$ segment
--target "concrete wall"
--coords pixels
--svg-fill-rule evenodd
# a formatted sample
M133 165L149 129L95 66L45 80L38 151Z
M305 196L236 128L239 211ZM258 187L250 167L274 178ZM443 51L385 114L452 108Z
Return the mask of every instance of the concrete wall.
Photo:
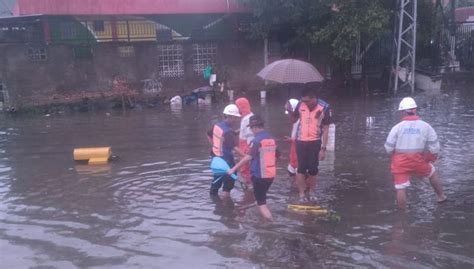
M118 76L125 77L138 92L143 88L143 79L158 79L163 85L161 95L165 97L189 93L193 89L207 85L201 74L196 74L192 69L193 52L191 43L183 43L184 53L185 75L180 78L159 78L158 61L156 43L147 42L132 44L124 44L112 43L91 45L92 57L81 58L75 57L75 50L73 45L54 45L44 46L48 57L43 61L32 61L28 56L29 45L21 44L0 44L0 81L8 92L10 106L17 108L55 103L74 102L74 98L97 96L111 91L114 79ZM263 45L259 43L247 43L243 41L222 41L218 43L217 66L222 70L228 70L228 85L236 91L244 87L250 90L262 87L263 83L255 74L263 67ZM133 46L135 51L135 57L124 58L119 56L118 46Z

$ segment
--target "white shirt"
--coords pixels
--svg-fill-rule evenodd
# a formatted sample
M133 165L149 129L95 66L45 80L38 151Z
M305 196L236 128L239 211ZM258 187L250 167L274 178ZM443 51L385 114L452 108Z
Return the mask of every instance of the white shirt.
M291 133L291 139L292 139L296 140L297 136L298 127L300 120L297 120L293 125Z
M438 154L440 150L440 147L436 132L434 130L429 124L419 119L420 120L404 120L394 126L388 136L385 144L385 148L388 153L396 152L399 153L410 153L423 152L427 148L432 154Z
M254 138L254 135L251 130L250 127L248 127L250 117L254 115L255 114L251 113L242 118L241 121L239 137L240 140L246 140L248 145L249 144L250 144Z

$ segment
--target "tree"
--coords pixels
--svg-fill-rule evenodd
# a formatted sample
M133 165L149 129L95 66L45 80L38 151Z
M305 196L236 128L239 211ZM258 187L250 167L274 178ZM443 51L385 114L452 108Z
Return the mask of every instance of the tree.
M276 0L240 0L252 9L255 19L250 30L250 36L254 38L268 37L271 33L284 34L287 38L287 45L296 44L307 44L323 46L327 47L331 56L338 61L347 61L351 59L353 46L359 39L359 35L365 40L373 40L389 29L389 25L391 13L390 9L392 4L390 0Z
M444 14L443 6L440 0L436 0L433 4L433 0L418 0L418 5L417 36L417 59L424 68L429 67L434 68L442 64L444 54L446 54L449 49L449 44L447 44L446 36L443 30L448 29L448 19Z

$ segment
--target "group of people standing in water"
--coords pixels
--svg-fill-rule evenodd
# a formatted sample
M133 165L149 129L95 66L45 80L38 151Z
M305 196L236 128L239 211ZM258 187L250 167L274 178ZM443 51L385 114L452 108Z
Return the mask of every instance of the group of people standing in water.
M232 175L239 170L239 176L245 185L245 189L253 191L260 213L265 219L272 220L272 215L266 204L267 193L276 175L276 163L280 153L275 139L265 128L265 122L261 116L252 113L249 101L245 98L239 98L232 104L227 105L223 112L223 119L214 124L207 134L212 147L211 154L212 158L221 158L227 163L229 168L224 176L214 175L210 190L210 196L218 196L218 190L222 188L223 197L229 197L235 183ZM314 194L318 172L319 162L325 159L328 140L329 126L333 121L331 109L328 103L317 97L312 89L304 89L300 100L292 99L288 100L285 105L285 113L289 115L292 123L292 129L291 136L286 139L291 142L288 169L290 176L295 178L298 194L299 203L303 203L315 201ZM428 177L438 197L438 203L447 200L432 164L437 158L439 150L439 144L436 134L429 124L421 120L416 114L416 103L410 98L414 102L402 107L403 99L399 109L402 114L402 122L393 128L388 137L385 147L392 157L392 163L391 167L397 193L397 200L399 207L404 208L406 203L405 189L409 184L409 180L412 175ZM238 162L234 162L234 154L240 158ZM237 132L234 127L240 122L240 128Z
M240 177L247 189L253 189L260 213L267 219L273 218L266 204L266 195L276 175L276 162L280 154L276 141L270 133L265 130L265 123L261 116L252 113L249 101L245 98L239 98L232 104L225 107L223 113L223 120L216 123L207 134L212 145L211 156L224 158L230 168L224 177L215 175L210 191L210 195L218 195L218 190L222 187L223 197L229 197L235 182L231 175L238 171ZM288 139L292 142L291 160L289 167L289 172L296 177L296 183L298 187L300 203L314 200L314 193L318 171L319 161L324 159L328 137L328 129L332 119L329 104L318 98L312 90L308 89L303 92L301 100L290 99L285 106L285 112L291 117L293 124L292 136ZM238 132L238 144L236 138L237 134L232 127L240 121L240 128ZM235 164L234 153L240 157L240 161Z

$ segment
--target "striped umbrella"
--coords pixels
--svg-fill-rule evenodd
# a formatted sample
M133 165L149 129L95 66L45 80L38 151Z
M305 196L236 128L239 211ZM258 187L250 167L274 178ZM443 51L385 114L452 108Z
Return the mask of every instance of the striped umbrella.
M282 60L279 60L272 63L263 68L257 75L258 76L265 80L268 80L280 83L301 83L318 82L322 82L324 79L320 73L314 66L309 63L300 60L292 59L286 59Z

